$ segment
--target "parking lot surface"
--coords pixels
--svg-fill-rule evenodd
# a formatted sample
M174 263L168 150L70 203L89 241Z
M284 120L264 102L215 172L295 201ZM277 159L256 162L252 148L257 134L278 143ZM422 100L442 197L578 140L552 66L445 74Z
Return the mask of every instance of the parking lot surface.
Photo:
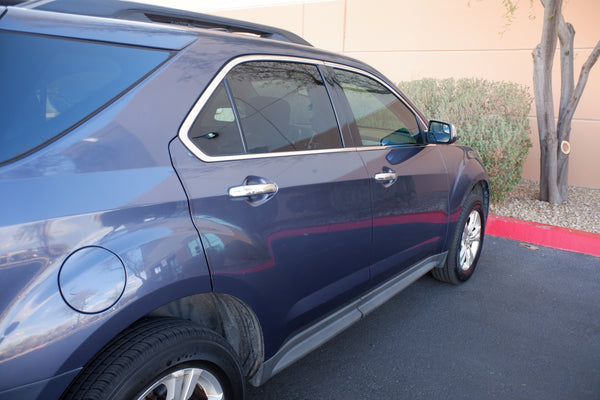
M542 247L537 248L525 247L519 242L487 235L478 269L472 279L460 287L439 283L427 275L345 332L278 375L261 387L248 389L249 400L288 399L314 400L326 399L600 399L600 258Z

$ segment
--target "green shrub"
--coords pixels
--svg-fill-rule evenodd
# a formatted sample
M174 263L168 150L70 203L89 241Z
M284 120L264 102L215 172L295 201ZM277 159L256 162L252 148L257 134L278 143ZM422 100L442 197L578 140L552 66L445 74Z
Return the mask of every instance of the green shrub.
M478 151L489 174L493 201L501 200L520 181L524 163L530 146L528 113L533 100L526 87L515 83L503 82L494 82L471 78L455 80L451 78L440 80L428 78L416 81L400 82L399 87L429 119L443 120L455 124L459 138L459 143L469 146Z

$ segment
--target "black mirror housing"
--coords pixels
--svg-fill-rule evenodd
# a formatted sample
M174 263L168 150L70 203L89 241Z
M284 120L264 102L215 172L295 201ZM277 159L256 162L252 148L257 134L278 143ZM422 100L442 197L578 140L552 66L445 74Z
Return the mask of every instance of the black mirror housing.
M454 125L443 121L431 120L430 119L427 135L428 142L431 143L450 144L455 142L458 138Z

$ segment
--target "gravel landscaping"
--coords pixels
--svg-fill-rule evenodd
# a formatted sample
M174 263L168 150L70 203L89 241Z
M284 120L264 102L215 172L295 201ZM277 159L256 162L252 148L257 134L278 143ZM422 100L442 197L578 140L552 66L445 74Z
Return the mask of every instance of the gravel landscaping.
M579 187L569 187L568 201L559 205L552 205L546 202L539 201L539 181L524 179L508 195L503 202L493 203L490 210L492 214L526 220L600 234L600 189L595 189Z

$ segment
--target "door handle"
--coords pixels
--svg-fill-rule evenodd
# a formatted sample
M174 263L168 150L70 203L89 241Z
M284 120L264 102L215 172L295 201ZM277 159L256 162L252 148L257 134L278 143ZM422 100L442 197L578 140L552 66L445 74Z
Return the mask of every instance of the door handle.
M385 182L393 181L397 179L397 174L393 172L383 172L375 174L374 178L376 181Z
M393 170L387 167L383 167L381 172L376 173L374 176L375 181L376 181L381 184L385 188L387 188L393 185L396 181L398 176L397 175Z
M264 204L276 195L279 189L275 183L265 178L251 175L245 178L241 185L232 187L229 188L227 192L230 199L235 200L245 200L246 203L254 207Z
M267 183L263 184L251 184L232 187L228 189L228 194L230 198L243 198L247 197L263 195L267 195L276 193L278 189L276 185L272 183Z

